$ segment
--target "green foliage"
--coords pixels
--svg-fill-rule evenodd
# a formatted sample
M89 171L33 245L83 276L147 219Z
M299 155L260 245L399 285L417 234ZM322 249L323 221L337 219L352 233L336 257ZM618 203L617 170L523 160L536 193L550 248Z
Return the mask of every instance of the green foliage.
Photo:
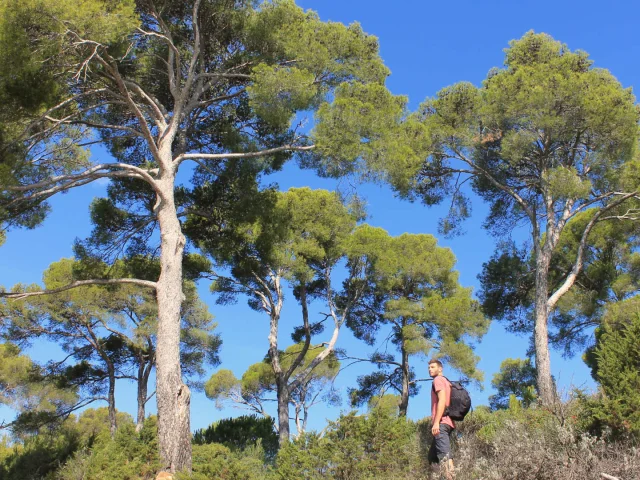
M290 390L290 403L296 407L296 418L302 421L300 426L303 430L307 420L308 409L320 399L334 405L339 403L339 397L331 386L340 369L340 363L333 352L329 356L308 373L307 368L325 347L321 345L309 345L303 357L298 358L304 349L304 341L290 346L278 354L282 370L288 370L296 361L296 365L292 372L290 383L299 380L297 387ZM239 381L230 370L221 369L212 375L205 385L206 396L215 401L217 407L221 408L224 401L230 401L240 404L267 417L264 421L270 421L263 405L265 401L273 400L277 390L275 373L268 357L263 361L250 365ZM263 442L263 446L269 454L270 448ZM240 417L241 420L255 417Z
M107 408L86 409L76 418L72 415L63 422L59 422L53 427L41 428L32 435L26 436L9 447L5 445L0 462L0 478L9 480L16 479L39 479L74 480L78 478L110 478L127 478L121 477L100 476L99 470L110 460L104 460L102 449L111 448L115 450L122 449L124 444L128 448L133 428L133 422L129 414L117 412L118 422L124 433L119 437L119 447L115 448L111 447L108 414ZM148 445L152 449L157 448L157 443L151 442L156 434L154 428L154 421L150 420L141 433L140 442ZM97 457L102 458L102 467L96 467L95 461ZM138 462L131 471L137 473L136 469L145 470ZM74 476L70 473L79 471L81 474ZM112 457L116 454L112 452L107 455ZM129 440L123 441L126 436ZM135 474L132 478L138 478Z
M72 426L73 430L77 431L83 444L88 445L92 444L95 439L109 433L109 415L107 406L98 408L91 408L83 410L75 422L73 417L67 420L67 424ZM127 412L117 412L117 423L119 427L126 425L133 425L133 419Z
M406 197L422 199L428 206L451 198L451 209L441 225L445 233L456 233L470 211L470 201L462 186L469 179L474 192L488 203L490 208L484 226L497 237L503 238L524 222L530 226L531 242L524 245L525 253L513 259L499 253L482 275L486 313L507 314L513 330L533 332L533 322L547 322L552 314L551 340L570 353L576 345L584 345L584 326L590 327L595 312L587 308L598 304L598 296L607 291L605 272L599 272L598 284L561 301L551 296L575 268L577 273L581 265L576 256L567 252L564 266L555 270L560 238L571 223L582 228L574 238L579 241L590 225L584 218L608 211L621 216L637 206L632 197L620 197L616 192L636 192L638 187L637 149L639 112L631 89L624 88L612 74L603 69L594 68L586 53L569 49L546 34L528 32L520 39L512 41L507 49L504 68L492 70L479 88L464 82L443 89L421 105L414 117L422 124L424 141L412 143L421 149L423 161L407 166L403 180L396 182L395 188ZM552 392L550 375L539 378L541 400L550 404ZM535 342L538 353L548 350L549 339L537 336ZM548 313L542 304L551 298L552 307ZM513 263L516 271L508 271Z
M335 422L331 422L324 437L320 438L313 434L308 434L282 448L278 455L275 472L275 479L319 479L324 478L349 479L355 478L359 479L424 478L418 447L415 423L380 410L374 410L367 416L343 415Z
M638 348L640 340L640 302L637 296L633 298L611 305L604 316L602 326L597 329L595 346L589 350L586 356L587 363L591 366L593 376L599 383L602 390L602 396L585 402L594 420L593 428L600 434L604 428L609 428L614 436L632 435L637 437L640 433L640 413L637 407L640 397L640 354Z
M575 284L559 301L556 309L550 317L550 341L569 355L588 344L592 338L591 329L599 325L608 304L622 300L636 294L640 285L639 255L635 252L638 242L637 225L633 222L598 222L591 231L585 246L583 257L584 264ZM491 317L505 321L509 329L515 332L531 332L533 327L532 317L533 313L535 278L535 266L532 252L506 242L483 267L483 271L479 277L482 287L480 297L485 313ZM552 257L549 275L550 289L555 291L564 281L567 273L573 266L586 224L597 211L593 209L587 209L574 216L567 224L560 237Z
M157 429L155 417L149 417L145 422L142 430L138 435L132 422L119 428L114 439L110 438L106 433L98 438L92 451L87 472L87 479L104 480L115 478L131 479L142 478L152 475L161 468L158 456Z
M505 68L494 70L479 89L465 82L444 89L420 107L419 117L428 132L428 161L406 174L416 180L412 192L429 204L440 201L451 192L460 193L455 184L456 169L451 170L449 159L460 159L474 170L473 188L478 194L490 203L491 209L486 226L498 234L511 226L523 215L523 207L508 190L517 188L524 203L528 205L543 205L542 196L547 194L558 205L570 202L570 211L592 196L609 190L623 181L624 167L632 162L637 134L637 113L632 92L623 88L607 70L591 68L591 62L583 51L573 52L547 35L530 32L520 39L512 41L506 55ZM542 168L534 173L533 164L543 158ZM576 151L577 146L589 152L588 157Z
M235 453L226 446L215 443L199 445L193 445L193 472L189 474L181 473L176 476L176 480L207 480L211 479L232 480L262 480L267 478L267 467L264 462L264 453L260 447L252 447L241 453Z
M284 69L262 64L254 68L253 73L255 83L248 88L249 98L249 103L259 117L267 123L278 125L288 125L292 114L299 110L305 110L311 107L311 103L317 96L317 87L314 83L315 79L313 73L293 67Z
M202 445L214 443L218 443L223 444L234 451L243 451L252 446L261 445L265 453L269 458L273 458L277 452L278 444L278 439L273 420L272 418L261 418L255 415L245 416L220 420L214 423L205 429L196 430L193 439L193 443L197 445Z
M372 396L368 402L368 407L369 411L380 410L380 414L384 416L398 416L398 410L401 399L399 395L387 394L383 395L378 395Z
M284 278L294 283L311 281L324 261L334 264L342 257L346 240L355 226L356 218L345 206L337 194L323 190L312 190L308 188L293 188L288 191L274 194L275 200L271 207L262 211L260 216L248 222L242 217L229 220L224 226L229 229L228 235L203 235L187 227L187 232L208 254L232 267L233 276L247 286L251 286L255 281L254 272L266 279L269 271L281 271ZM225 278L221 278L213 284L212 289L219 294L218 302L232 301L237 295L237 288ZM228 241L231 235L238 240L230 249ZM250 307L260 308L259 303L251 300ZM198 229L205 227L202 222L197 222Z
M135 112L146 111L145 99L152 99L169 120L176 109L193 109L196 104L201 113L184 117L191 127L179 129L173 149L209 153L228 151L239 153L287 145L308 146L315 140L300 133L292 121L301 112L308 114L335 101L335 90L353 85L382 87L389 72L380 58L377 39L363 31L360 25L321 21L315 12L302 10L291 0L268 2L199 2L197 22L192 18L194 2L168 5L136 4L131 1L83 0L80 4L42 0L23 2L8 0L2 4L0 58L7 67L0 81L0 104L7 105L0 134L0 145L41 133L23 128L55 104L54 116L78 118L79 129L56 124L36 139L55 156L29 163L27 151L12 151L12 160L0 173L3 185L33 183L59 174L82 171L89 164L80 139L93 131L118 160L147 169L158 165L149 139L142 135L131 137L131 129L145 130ZM117 214L142 228L117 241L140 247L153 225L153 189L137 180L118 178L116 182L124 195L111 195L101 213ZM261 172L279 166L293 154L285 151L252 162L224 160L208 168L198 168L192 182L197 188L210 182L233 186L245 174L251 181ZM39 199L24 198L20 209L0 211L11 227L20 224L32 226L44 219L48 207L38 208ZM143 96L132 98L136 106L109 101L109 94L119 92L119 81L134 82ZM178 103L170 79L179 86L197 85ZM180 190L179 201L189 203L194 199L188 187ZM102 252L108 249L108 243L95 238ZM104 67L106 61L118 66L117 73ZM378 98L379 93L365 93L365 101ZM117 232L127 231L124 225L112 225ZM223 74L214 82L203 81L219 73ZM200 54L191 63L191 55L197 47ZM73 98L79 85L85 95ZM148 115L145 121L155 125L155 119ZM7 200L19 193L7 192ZM168 48L166 38L171 38L172 46ZM331 135L323 139L331 144ZM341 158L345 163L357 160ZM240 164L249 168L235 169Z
M19 412L18 418L14 421L14 431L32 430L43 423L54 422L74 405L77 400L77 392L75 388L63 385L54 377L49 376L43 368L36 364L27 356L22 354L19 347L11 343L0 343L0 403L7 405Z
M213 400L220 401L228 398L230 391L239 383L232 371L227 369L220 369L210 377L204 386L204 390L207 397Z
M387 326L391 328L391 339L401 356L396 360L392 354L374 354L370 359L381 371L358 378L358 388L350 391L353 405L362 404L387 387L402 395L404 383L409 385L409 396L418 393L409 359L417 355L428 356L434 352L468 377L480 381L482 373L476 369L478 359L469 340L481 338L488 328L488 321L480 312L476 301L471 298L471 290L458 285L458 273L454 270L455 258L450 250L438 246L435 237L428 235L403 234L392 238L384 230L366 225L357 228L348 245L348 266L353 272L364 271L363 277L353 276L353 280L346 287L347 295L362 288L362 294L347 316L347 325L357 337L372 345L379 331ZM400 409L406 414L406 404Z
M357 171L367 174L384 171L383 165L394 168L397 162L409 162L415 155L409 147L403 144L410 125L400 127L400 122L406 113L407 98L403 96L394 96L384 86L376 84L346 84L337 88L333 102L321 105L316 114L316 125L312 133L314 142L317 146L311 165L317 167L321 175L330 176L338 176ZM409 155L409 160L403 157Z
M536 397L536 372L535 368L531 363L530 359L516 359L508 358L501 363L499 372L495 373L492 380L492 387L496 389L497 393L489 397L489 401L492 409L505 409L509 407L513 397L521 401L524 407L530 406Z
M79 478L90 480L109 480L113 479L134 480L142 480L153 478L160 467L157 438L157 423L155 417L150 417L145 420L142 430L137 434L132 421L121 425L113 439L109 435L108 425L99 433L94 442L77 451L75 455L59 470L55 476L56 480L75 480Z
M64 427L52 432L43 431L40 435L27 437L21 445L14 446L12 453L6 456L0 467L0 477L4 480L21 480L52 479L55 472L64 462L68 460L81 445L80 435L72 428Z
M496 440L510 424L516 424L530 434L535 435L550 433L555 427L557 420L550 411L540 408L526 408L518 401L510 401L507 408L492 411L482 406L477 408L466 417L460 429L462 434L469 434L474 433L480 440L490 443Z
M50 403L62 404L64 398L53 398L66 391L69 396L76 390L85 401L102 395L107 389L109 377L115 382L115 375L132 377L146 389L149 373L154 365L157 323L157 303L153 292L130 285L115 286L87 286L65 291L57 294L32 297L20 300L9 300L2 307L6 323L3 334L7 338L25 345L42 338L58 343L68 355L65 362L55 364L55 368L40 372L40 377L49 382L31 382L34 390L38 384L44 390L37 399L41 410L52 410ZM185 297L181 310L181 356L183 371L194 387L201 386L196 382L204 373L204 365L218 365L221 339L215 332L216 324L206 305L199 297L194 283L185 280L183 290ZM126 261L118 261L111 265L66 259L53 263L44 274L44 289L54 289L66 285L88 274L98 277L130 277L131 272L155 270L158 263L145 258L137 257ZM27 286L17 285L12 291L38 291L41 287L34 285ZM30 396L25 394L22 401L27 402L36 396L35 390ZM56 381L67 390L51 390ZM31 377L37 378L35 365ZM46 402L46 395L52 396L52 401ZM138 373L133 377L130 368Z

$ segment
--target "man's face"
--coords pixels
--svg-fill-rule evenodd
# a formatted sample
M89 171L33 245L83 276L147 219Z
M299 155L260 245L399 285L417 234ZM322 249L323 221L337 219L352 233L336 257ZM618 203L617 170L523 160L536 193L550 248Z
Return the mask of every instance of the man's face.
M442 372L442 368L436 363L432 363L428 365L429 370L429 374L431 377L435 377L441 374Z

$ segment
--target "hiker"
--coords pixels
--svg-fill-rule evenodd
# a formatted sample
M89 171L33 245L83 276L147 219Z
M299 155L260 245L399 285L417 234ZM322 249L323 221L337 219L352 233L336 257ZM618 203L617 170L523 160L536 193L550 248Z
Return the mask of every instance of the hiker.
M433 441L429 451L428 458L429 462L432 466L438 464L444 469L447 480L453 480L454 470L451 449L451 435L455 427L453 420L448 416L445 415L445 409L449 405L451 397L451 384L443 375L443 365L438 359L433 359L428 362L429 374L433 379L433 385L431 391L431 412Z

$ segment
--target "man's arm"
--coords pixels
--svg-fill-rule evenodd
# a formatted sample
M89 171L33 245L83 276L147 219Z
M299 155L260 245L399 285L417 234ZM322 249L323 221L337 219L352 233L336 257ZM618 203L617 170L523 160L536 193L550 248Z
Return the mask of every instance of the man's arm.
M436 414L433 420L432 433L434 436L440 434L440 422L444 413L446 405L446 393L444 389L440 389L437 393L438 400L436 410Z

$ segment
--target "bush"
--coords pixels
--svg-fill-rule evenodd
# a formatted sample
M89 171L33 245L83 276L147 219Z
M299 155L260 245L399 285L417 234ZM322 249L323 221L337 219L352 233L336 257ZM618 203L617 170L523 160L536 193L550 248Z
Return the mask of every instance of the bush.
M587 362L592 368L592 373L601 386L601 395L584 398L584 405L593 419L590 429L599 434L607 433L614 438L630 438L640 439L640 366L640 298L633 298L610 306L607 310L602 325L596 331L596 345L586 355Z
M328 427L326 436L322 438L315 434L308 434L282 448L278 455L274 476L281 480L333 478L338 479L359 479L424 478L424 467L421 457L415 423L408 420L391 415L383 409L376 409L366 416L358 416L353 413L342 416Z
M12 453L5 456L0 471L0 479L5 480L30 480L51 479L55 473L80 447L80 436L77 431L63 426L58 432L44 432L36 436L26 438L22 445L14 445Z
M251 446L256 446L260 441L264 451L269 458L273 458L277 452L278 446L278 438L272 418L261 418L254 415L243 416L221 420L204 429L197 430L194 434L193 441L196 445L202 445L214 443L221 443L233 450L238 450L242 451Z
M562 416L541 408L523 408L516 399L507 410L492 411L487 407L479 407L459 423L454 435L454 460L457 480L555 480L560 478L568 480L600 480L601 471L623 479L640 478L640 453L629 444L606 442L579 430L576 414L579 408L575 401L562 405ZM329 478L342 480L371 479L429 479L430 469L426 457L432 440L430 419L413 422L374 411L368 416L345 415L330 425L324 438L310 434L282 448L279 452L273 476L279 480L307 479L314 480Z
M208 480L212 479L223 480L259 480L266 479L268 472L264 460L264 451L259 447L249 447L243 452L234 452L224 445L213 443L201 445L193 445L193 474L178 474L175 480Z
M156 417L149 417L145 422L140 433L135 433L135 426L131 423L120 426L114 439L110 438L108 431L101 431L91 449L78 451L60 470L55 478L59 480L142 480L153 479L160 466L158 453Z

